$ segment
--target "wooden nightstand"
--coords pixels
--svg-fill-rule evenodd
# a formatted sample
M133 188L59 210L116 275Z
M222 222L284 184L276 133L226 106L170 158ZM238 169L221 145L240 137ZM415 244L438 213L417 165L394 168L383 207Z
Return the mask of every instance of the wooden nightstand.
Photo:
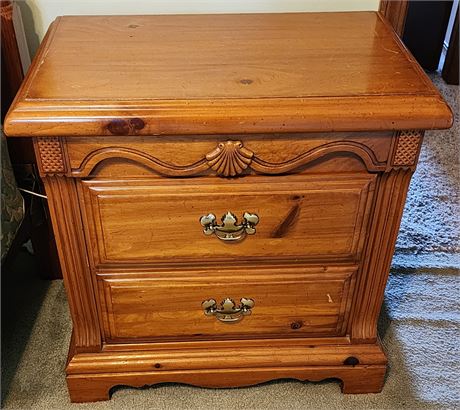
M106 400L112 385L140 386L162 382L180 382L212 387L245 386L281 377L315 381L333 377L342 379L344 393L378 392L382 389L387 360L379 344L376 327L408 185L417 162L424 129L449 128L453 118L448 106L378 13L338 13L169 16L60 17L52 24L4 125L9 136L31 136L48 196L74 328L66 372L71 401Z

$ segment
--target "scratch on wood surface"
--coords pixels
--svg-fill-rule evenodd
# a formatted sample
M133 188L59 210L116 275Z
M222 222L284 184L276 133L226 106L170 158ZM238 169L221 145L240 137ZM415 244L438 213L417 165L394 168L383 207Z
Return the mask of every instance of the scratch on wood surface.
M399 51L397 51L385 48L386 47L382 47L384 50L395 54L399 54Z
M276 238L281 238L285 236L289 230L296 222L300 213L300 204L295 204L290 210L286 216L281 222L274 230L271 237Z

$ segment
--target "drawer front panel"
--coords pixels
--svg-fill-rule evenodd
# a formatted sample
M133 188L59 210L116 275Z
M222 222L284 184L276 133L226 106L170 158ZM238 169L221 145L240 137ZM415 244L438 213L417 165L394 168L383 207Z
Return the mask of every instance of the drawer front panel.
M271 177L259 177L231 180L204 179L159 181L151 180L108 181L100 180L83 181L84 200L92 252L96 265L128 263L170 263L187 262L201 264L231 261L283 260L357 258L362 248L376 176L369 174L340 176L314 176L300 175L276 178L276 185ZM221 218L228 212L234 213L241 225L245 212L257 215L258 222L253 233L243 229L241 241L229 241L220 239L214 234L206 235L199 218L212 213L216 218L215 223L222 225Z
M112 342L145 339L180 339L195 340L240 337L256 338L265 337L343 336L346 328L349 307L354 284L354 269L330 268L323 271L307 269L302 272L298 267L295 273L290 269L267 272L262 274L245 271L221 272L216 276L204 273L173 278L155 275L121 279L115 275L99 279L104 324L107 340ZM217 312L206 311L202 303L211 299L216 302ZM242 298L250 299L253 303L246 312L241 313ZM234 300L233 310L220 304L227 298Z

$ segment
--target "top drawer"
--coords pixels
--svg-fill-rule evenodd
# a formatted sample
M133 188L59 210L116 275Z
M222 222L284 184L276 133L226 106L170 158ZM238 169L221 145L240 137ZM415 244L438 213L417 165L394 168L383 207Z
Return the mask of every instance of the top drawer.
M81 181L84 214L89 237L90 249L95 265L132 263L143 264L179 263L214 264L218 262L258 262L316 260L355 260L359 257L367 228L376 175L360 173L360 174L293 175L281 177L247 177L243 179L223 180L200 178L185 180L114 180L94 179ZM246 217L246 226L243 217L245 213L258 216ZM215 221L211 217L199 219L210 214L215 215ZM237 217L235 225L229 213ZM221 219L224 215L229 215L224 223Z

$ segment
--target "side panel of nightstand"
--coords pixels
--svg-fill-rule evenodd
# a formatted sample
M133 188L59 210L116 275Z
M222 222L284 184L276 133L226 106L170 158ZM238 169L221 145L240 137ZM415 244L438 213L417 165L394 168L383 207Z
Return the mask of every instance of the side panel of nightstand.
M358 283L355 301L352 311L352 322L350 330L351 339L355 343L371 343L377 341L377 323L384 296L384 292L389 273L406 198L411 178L416 167L423 139L423 131L413 130L396 133L395 141L386 172L382 174L377 188L374 211L371 219L372 223L367 240L367 247L365 251L358 276Z
M101 351L102 343L94 288L90 273L83 228L78 197L76 180L65 176L69 171L68 159L63 139L56 137L34 138L34 146L36 158L46 191L63 277L73 324L73 332L72 341L74 353L91 352Z
M53 226L68 300L73 323L73 339L76 353L87 352L98 352L101 348L101 335L92 280L90 275L76 186L76 180L58 175L51 176L47 175L43 180L48 199Z

